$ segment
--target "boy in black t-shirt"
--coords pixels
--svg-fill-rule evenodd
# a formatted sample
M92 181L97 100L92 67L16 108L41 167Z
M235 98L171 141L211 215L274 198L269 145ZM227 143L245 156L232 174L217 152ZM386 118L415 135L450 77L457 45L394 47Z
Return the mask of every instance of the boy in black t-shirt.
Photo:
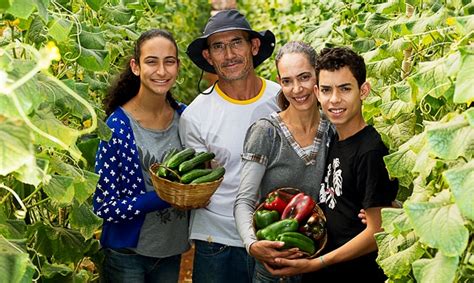
M276 263L281 267L277 269L267 268L275 275L290 275L304 273L303 281L322 282L384 282L385 276L375 261L377 254L377 247L374 234L381 231L381 207L390 207L397 194L398 182L390 180L383 161L383 156L389 153L379 135L373 127L366 124L362 115L362 102L370 93L370 85L366 80L366 70L363 58L348 48L324 48L318 57L316 67L316 74L318 78L317 97L325 114L336 128L337 134L329 150L324 179L320 189L320 202L327 218L328 242L322 256L314 259L276 259ZM362 224L357 216L360 209L365 209L367 225Z

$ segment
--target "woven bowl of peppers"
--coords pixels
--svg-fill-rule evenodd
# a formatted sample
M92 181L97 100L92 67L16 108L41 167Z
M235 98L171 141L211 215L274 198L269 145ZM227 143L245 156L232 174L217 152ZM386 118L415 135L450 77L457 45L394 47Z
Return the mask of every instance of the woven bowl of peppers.
M258 240L282 241L285 242L284 248L292 248L297 247L302 251L305 257L312 258L317 256L325 246L327 241L326 224L326 219L323 212L316 202L308 195L295 188L286 187L277 189L268 194L253 214L253 226Z

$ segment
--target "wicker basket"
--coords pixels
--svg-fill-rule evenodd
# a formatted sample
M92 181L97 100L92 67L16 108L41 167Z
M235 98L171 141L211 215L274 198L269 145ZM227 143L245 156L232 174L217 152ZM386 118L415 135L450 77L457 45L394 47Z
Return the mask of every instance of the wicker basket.
M184 210L206 207L208 205L210 198L219 186L223 179L223 177L215 181L199 184L184 184L175 182L156 176L155 172L160 167L160 163L154 163L149 169L153 185L159 197L169 203L174 207Z
M319 255L326 245L327 241L327 234L326 231L321 239L314 241L317 248L315 253L311 255L303 252L305 258L314 258ZM292 197L297 194L301 192L301 191L295 188L285 187L287 188L281 188L274 190L280 192L280 196L288 203ZM326 223L326 218L321 208L316 204L313 210L313 215L317 215L321 217ZM254 213L259 210L264 209L263 202L257 206L257 208ZM255 233L256 231L255 217L253 217L253 226Z

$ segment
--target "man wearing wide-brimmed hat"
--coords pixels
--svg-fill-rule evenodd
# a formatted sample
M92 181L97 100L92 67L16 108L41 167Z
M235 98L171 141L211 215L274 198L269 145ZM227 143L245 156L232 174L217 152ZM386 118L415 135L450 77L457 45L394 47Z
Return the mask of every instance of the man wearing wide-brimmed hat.
M253 274L254 261L247 253L237 230L233 213L233 207L240 181L240 157L246 132L249 126L258 119L278 110L276 95L280 88L277 83L258 77L254 69L272 54L275 44L275 38L272 32L268 31L259 32L252 30L244 16L236 10L226 10L218 13L209 19L202 36L193 41L188 47L187 54L194 63L204 71L216 74L219 80L210 88L196 97L183 113L180 122L180 136L185 146L194 148L198 151L213 151L216 155L215 159L227 169L223 181L207 207L192 211L190 227L190 237L195 243L195 252L193 272L193 282L250 282Z

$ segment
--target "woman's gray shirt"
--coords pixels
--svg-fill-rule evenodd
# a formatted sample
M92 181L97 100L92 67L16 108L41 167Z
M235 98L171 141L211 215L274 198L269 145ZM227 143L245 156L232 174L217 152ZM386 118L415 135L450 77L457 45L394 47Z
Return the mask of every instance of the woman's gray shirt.
M254 123L248 130L244 143L244 147L242 155L242 169L238 195L234 207L234 212L237 228L248 252L249 247L256 239L252 224L252 216L258 204L273 190L284 187L293 187L317 199L322 178L330 139L334 132L329 121L321 115L317 133L312 145L311 154L307 154L307 150L302 149L296 142L276 111L267 118L263 118Z
M138 243L135 250L138 254L151 257L161 258L183 253L190 248L188 237L188 224L189 226L188 212L171 207L169 208L155 211L147 213L145 220L141 228ZM154 191L154 189L148 169L154 163L161 162L163 155L170 150L174 148L178 149L182 148L178 133L179 115L176 111L171 123L165 130L153 130L142 127L128 112L124 111L130 120L140 158L142 172L146 185L146 191Z

